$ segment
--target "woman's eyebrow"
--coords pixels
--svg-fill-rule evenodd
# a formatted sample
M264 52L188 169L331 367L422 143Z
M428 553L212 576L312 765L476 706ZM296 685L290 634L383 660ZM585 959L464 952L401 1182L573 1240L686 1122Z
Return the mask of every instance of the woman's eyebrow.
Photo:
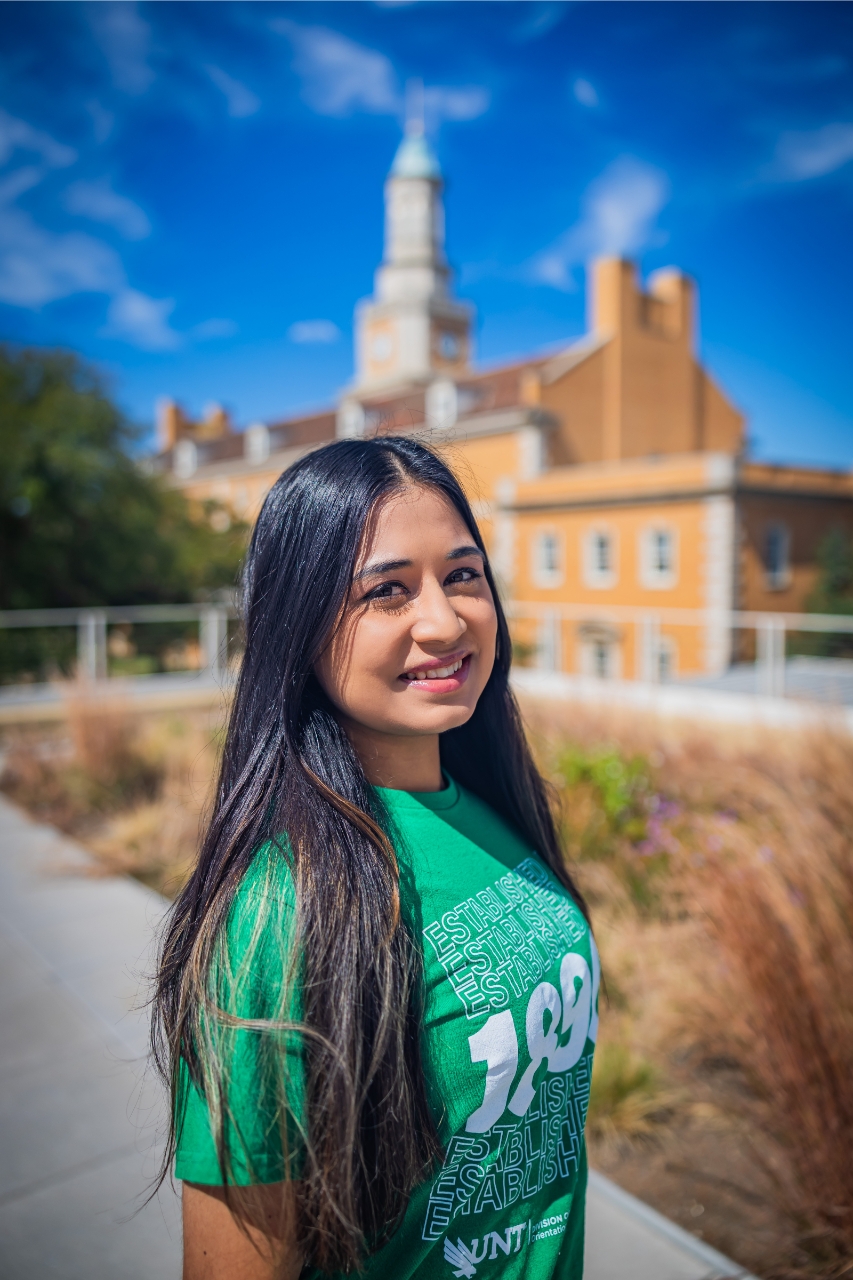
M395 559L369 564L359 571L354 575L353 582L358 582L368 577L388 572L407 567L411 567L413 561L406 559Z
M412 566L413 562L408 559L396 559L368 564L354 575L353 582L356 583L370 576L374 576ZM457 548L447 554L446 560L455 560L468 557L473 555L484 558L481 550L474 545L466 545Z

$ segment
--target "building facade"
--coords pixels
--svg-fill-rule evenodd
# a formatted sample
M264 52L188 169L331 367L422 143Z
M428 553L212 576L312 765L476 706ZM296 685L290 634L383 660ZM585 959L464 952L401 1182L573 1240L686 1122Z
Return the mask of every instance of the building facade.
M755 463L745 456L744 419L696 358L696 289L690 278L674 268L656 272L642 285L632 263L610 257L593 262L588 277L588 333L563 349L484 370L473 365L473 309L453 297L445 251L441 172L425 137L415 128L402 141L385 186L385 253L375 278L374 296L356 307L355 378L328 411L235 430L221 409L194 423L170 400L159 406L157 466L192 497L251 521L281 470L307 451L334 439L392 432L413 434L443 451L469 493L504 595L510 606L519 658L553 669L654 679L723 671L737 651L731 610L798 612L816 584L818 547L832 528L853 536L853 478L846 472Z

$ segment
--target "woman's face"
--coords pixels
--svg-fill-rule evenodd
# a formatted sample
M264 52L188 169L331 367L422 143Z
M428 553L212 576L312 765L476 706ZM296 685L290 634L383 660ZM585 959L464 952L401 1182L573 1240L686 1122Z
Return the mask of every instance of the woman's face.
M494 601L483 571L483 558L459 514L440 494L429 488L411 487L379 504L359 560L341 626L316 666L316 674L327 695L350 722L374 732L395 735L433 735L465 723L471 716L494 664L497 629Z

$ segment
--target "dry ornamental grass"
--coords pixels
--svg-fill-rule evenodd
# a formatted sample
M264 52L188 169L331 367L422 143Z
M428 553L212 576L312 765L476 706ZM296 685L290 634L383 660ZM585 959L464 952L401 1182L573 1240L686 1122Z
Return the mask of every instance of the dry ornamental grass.
M558 713L531 704L527 709L540 757L559 789L566 844L591 903L608 993L591 1097L589 1127L593 1154L616 1178L760 1274L781 1277L853 1275L853 740L833 733L787 735L684 732L636 717L615 719L567 707Z
M113 698L76 695L69 700L65 731L16 733L8 742L2 785L7 794L38 817L83 840L95 855L94 867L105 874L130 873L170 897L179 890L195 856L201 822L209 797L222 739L217 717L206 712L141 716Z

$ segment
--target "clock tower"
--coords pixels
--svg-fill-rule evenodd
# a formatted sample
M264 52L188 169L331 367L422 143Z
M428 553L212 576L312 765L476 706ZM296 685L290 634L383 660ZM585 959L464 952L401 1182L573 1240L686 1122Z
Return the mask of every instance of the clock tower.
M469 369L472 308L455 300L449 293L450 274L444 251L444 210L441 196L443 184L438 162L424 134L422 119L409 121L385 185L385 241L383 262L375 274L374 297L359 304L356 315L356 394L413 382L430 383L438 376L451 378Z

